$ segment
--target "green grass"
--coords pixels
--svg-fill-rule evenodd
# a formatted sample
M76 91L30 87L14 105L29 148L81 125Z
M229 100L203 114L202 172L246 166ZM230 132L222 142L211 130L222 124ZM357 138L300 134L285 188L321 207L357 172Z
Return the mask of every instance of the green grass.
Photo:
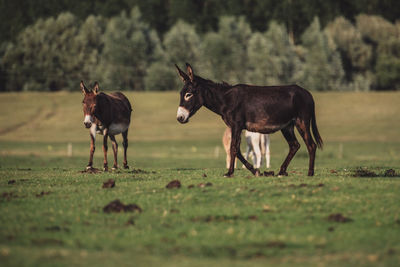
M232 179L223 178L225 157L221 142L224 125L219 117L203 108L187 125L179 125L175 119L179 93L169 93L127 93L134 105L133 122L130 129L128 159L131 170L96 174L81 173L87 163L89 146L88 131L84 129L80 93L32 93L0 95L0 261L2 266L126 266L277 266L398 266L400 259L400 177L384 177L385 170L393 169L400 175L400 125L398 121L400 93L337 93L315 94L318 126L325 143L324 149L317 152L315 177L306 177L308 158L304 144L289 166L289 177L252 177L248 171L239 168ZM271 136L272 170L277 172L288 150L281 133ZM125 213L105 214L102 207L118 198L125 204L135 203L143 209L142 213ZM353 177L354 172L361 167L377 173L378 177ZM98 139L94 163L95 167L102 167L101 143ZM352 220L344 223L327 220L329 215L339 213ZM182 184L181 189L165 189L166 184L177 178ZM110 178L115 179L117 185L111 189L102 189L102 183ZM72 157L67 156L68 142L74 147ZM197 187L208 182L213 186ZM121 163L122 153L120 148L119 157ZM132 173L133 168L142 172Z

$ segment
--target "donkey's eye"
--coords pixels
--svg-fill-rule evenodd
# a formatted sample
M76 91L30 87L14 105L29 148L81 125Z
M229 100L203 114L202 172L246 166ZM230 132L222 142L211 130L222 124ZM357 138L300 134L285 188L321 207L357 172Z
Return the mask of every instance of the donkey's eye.
M186 93L184 97L185 101L187 101L194 95L191 93Z

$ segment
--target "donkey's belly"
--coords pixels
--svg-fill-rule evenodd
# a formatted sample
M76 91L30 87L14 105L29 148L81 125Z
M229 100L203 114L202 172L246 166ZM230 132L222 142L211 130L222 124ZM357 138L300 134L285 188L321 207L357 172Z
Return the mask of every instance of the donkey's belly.
M261 120L263 121L252 123L254 122L247 122L246 125L246 129L249 131L253 132L257 132L265 134L270 134L280 130L288 126L292 121L280 124L270 124L265 121Z
M109 126L108 130L108 134L111 135L116 135L126 131L128 129L129 125L130 124L120 123L113 123Z

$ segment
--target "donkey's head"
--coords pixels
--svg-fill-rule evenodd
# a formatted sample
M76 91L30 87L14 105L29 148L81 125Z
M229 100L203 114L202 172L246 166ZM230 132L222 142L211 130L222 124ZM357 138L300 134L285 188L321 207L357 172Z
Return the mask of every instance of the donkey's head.
M94 116L96 109L96 97L98 93L99 89L99 85L96 81L95 84L92 90L87 89L82 80L80 83L80 87L84 95L84 98L82 102L83 104L84 120L84 124L86 128L90 128L94 122L95 119Z
M180 102L177 113L177 120L181 123L187 123L190 117L194 115L198 109L202 106L204 102L201 94L201 90L198 83L196 82L196 78L194 74L193 70L190 64L186 63L187 69L187 74L180 69L177 65L175 65L179 75L184 84L184 85L180 93Z

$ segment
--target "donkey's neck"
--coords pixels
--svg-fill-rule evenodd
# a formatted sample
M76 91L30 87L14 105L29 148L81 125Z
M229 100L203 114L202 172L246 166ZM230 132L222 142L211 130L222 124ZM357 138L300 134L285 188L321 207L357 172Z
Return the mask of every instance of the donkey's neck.
M202 81L203 85L202 87L203 94L204 106L210 110L220 115L222 115L222 109L224 105L224 95L231 87L230 85L226 84L218 84L213 82L209 80L204 80Z

